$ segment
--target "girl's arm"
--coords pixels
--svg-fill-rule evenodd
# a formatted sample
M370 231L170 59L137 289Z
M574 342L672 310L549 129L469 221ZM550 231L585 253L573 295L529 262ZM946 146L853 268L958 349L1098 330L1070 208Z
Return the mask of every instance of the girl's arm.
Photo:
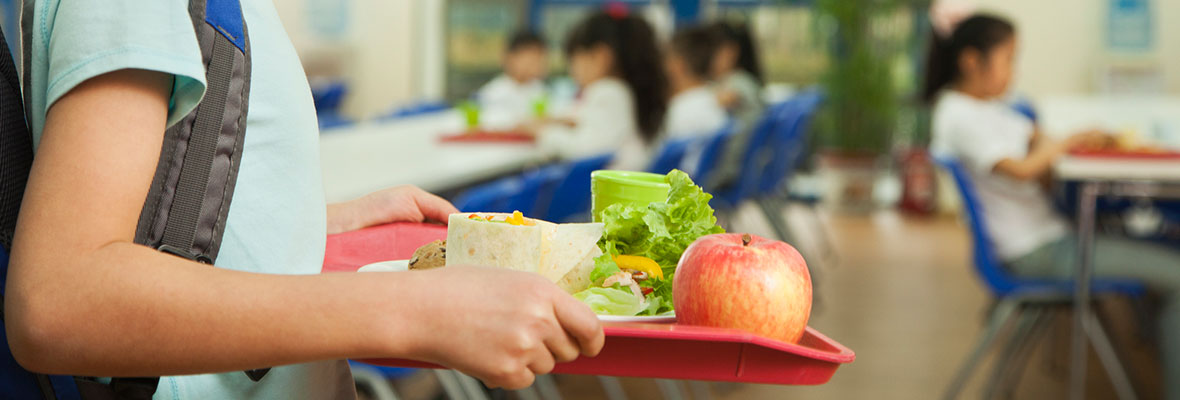
M539 276L500 269L451 267L423 272L280 276L232 271L191 262L132 243L138 216L154 171L163 136L171 78L163 73L123 69L82 82L51 107L23 202L6 287L4 315L9 344L17 360L28 369L45 373L96 376L154 376L231 371L319 360L364 357L399 357L435 362L475 375L493 386L520 387L530 384L535 373L547 372L555 362L598 353L603 341L600 323L588 308Z
M1048 174L1054 162L1071 149L1081 144L1102 139L1104 133L1092 130L1079 133L1060 141L1054 141L1044 136L1037 130L1030 140L1030 150L1027 156L1022 159L1005 158L994 165L993 171L1021 181L1035 181L1041 179Z

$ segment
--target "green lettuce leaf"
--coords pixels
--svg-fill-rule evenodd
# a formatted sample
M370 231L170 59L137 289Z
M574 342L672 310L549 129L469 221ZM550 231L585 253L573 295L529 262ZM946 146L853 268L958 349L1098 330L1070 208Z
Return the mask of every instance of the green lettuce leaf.
M645 304L628 289L616 287L608 288L596 287L592 287L572 295L589 306L597 314L606 315L633 316L645 310Z

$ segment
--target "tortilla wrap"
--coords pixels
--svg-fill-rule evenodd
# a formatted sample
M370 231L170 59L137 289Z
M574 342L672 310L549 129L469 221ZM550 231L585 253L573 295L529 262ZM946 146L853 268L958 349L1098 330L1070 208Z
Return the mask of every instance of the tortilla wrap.
M602 255L596 244L605 230L602 223L568 224L555 224L540 220L530 219L535 225L523 226L469 219L469 214L451 214L448 225L446 266L465 264L492 266L527 272L537 273L572 293L589 286L589 275L594 266L593 258ZM481 216L491 215L497 220L505 218L510 214L490 213L476 213Z

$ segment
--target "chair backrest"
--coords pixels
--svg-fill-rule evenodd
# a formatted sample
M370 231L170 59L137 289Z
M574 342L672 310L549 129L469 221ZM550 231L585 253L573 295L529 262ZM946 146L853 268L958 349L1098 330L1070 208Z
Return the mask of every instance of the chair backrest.
M317 83L310 85L313 99L313 103L318 114L323 114L327 113L338 114L343 100L348 93L348 87L346 83L342 81L328 81L330 82Z
M430 100L426 100L396 108L385 115L377 118L383 121L419 116L444 111L450 109L450 105L444 101Z
M552 200L548 202L545 219L555 222L560 222L588 220L591 202L590 176L593 171L606 168L614 154L607 154L569 162L565 177L554 190Z
M956 183L962 200L963 210L970 229L973 241L973 257L976 270L984 282L993 293L1000 295L1011 292L1018 286L1017 281L1004 269L1000 260L994 249L986 224L982 217L984 211L980 203L972 181L966 170L957 160L943 156L936 156L935 161L951 174Z
M811 120L822 101L822 96L819 91L814 89L800 93L786 101L783 108L775 115L771 115L775 120L771 134L762 150L770 154L760 158L765 160L760 171L753 174L758 177L758 182L752 195L758 196L773 195L794 170L803 162L807 147L807 133Z
M697 182L707 182L711 181L724 157L728 143L736 131L736 122L731 119L715 133L695 140L695 149L690 148L682 164L683 170L687 173Z
M523 213L532 214L537 196L535 187L531 187L521 175L515 175L497 180L468 189L454 198L452 203L463 212L501 212L505 213L519 210Z
M663 143L656 155L647 169L648 172L663 174L670 172L673 169L679 168L687 152L692 144L699 140L696 138L682 138L669 140Z

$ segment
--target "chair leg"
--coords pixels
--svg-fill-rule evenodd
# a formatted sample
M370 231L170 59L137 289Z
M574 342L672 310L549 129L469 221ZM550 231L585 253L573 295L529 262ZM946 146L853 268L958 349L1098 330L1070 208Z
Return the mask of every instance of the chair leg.
M985 389L984 399L993 399L997 397L997 393L1005 393L1010 392L1011 371L1021 369L1035 341L1036 334L1046 311L1044 306L1026 306L1018 318L1018 324L1002 348L993 366L993 373Z
M535 385L513 391L519 400L548 400L548 398L542 396L537 392L539 392Z
M468 396L458 378L458 373L451 370L443 369L435 369L434 372L440 383L447 397L452 400L467 400Z
M455 371L454 373L463 389L466 394L466 398L473 400L488 400L488 397L483 385L479 381L474 378Z
M628 400L626 393L618 378L606 376L597 376L605 393L605 398L609 400Z
M394 388L387 379L378 372L370 368L353 366L352 371L354 378L358 384L362 384L368 387L372 391L373 397L377 400L397 400L399 399Z
M711 399L710 383L703 381L689 381L688 384L693 400L707 400Z
M943 396L944 399L953 399L957 397L967 382L975 368L982 360L984 354L988 351L995 341L1000 331L1007 325L1009 320L1017 313L1019 304L1014 301L1001 300L993 309L987 326L972 352L956 374Z
M1130 379L1103 325L1094 315L1093 310L1088 315L1090 328L1087 333L1097 356L1106 371L1119 398L1123 400L1136 399L1137 397Z
M1056 314L1054 309L1044 309L1038 321L1034 324L1033 331L1030 335L1029 341L1023 349L1018 350L1018 357L1004 373L1001 383L1004 389L999 396L1000 398L1009 399L1013 398L1014 392L1017 387L1024 371L1030 363L1029 359L1042 339L1049 336L1049 332L1055 319Z
M562 398L561 394L556 384L552 375L545 374L536 376L534 386L539 393L541 399L548 400L561 400Z
M682 400L685 398L682 386L682 382L677 380L663 379L657 379L655 380L664 399L669 400Z

